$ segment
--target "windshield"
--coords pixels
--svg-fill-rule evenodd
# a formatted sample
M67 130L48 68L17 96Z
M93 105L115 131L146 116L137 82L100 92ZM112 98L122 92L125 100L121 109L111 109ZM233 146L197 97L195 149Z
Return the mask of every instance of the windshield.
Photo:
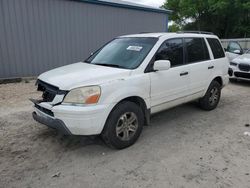
M139 37L141 38L129 37L131 38L125 37L127 38L117 38L113 40L98 51L88 58L85 62L98 65L109 66L128 69L133 69L139 66L152 48L158 39L156 38L147 38Z

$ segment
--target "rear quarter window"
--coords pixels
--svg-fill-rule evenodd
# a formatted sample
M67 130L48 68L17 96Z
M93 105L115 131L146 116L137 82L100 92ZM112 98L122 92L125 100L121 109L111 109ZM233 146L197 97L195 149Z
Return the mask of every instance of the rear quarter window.
M207 38L207 40L209 44L213 54L214 58L216 59L225 57L225 54L221 45L218 39L212 38Z
M205 61L210 59L208 51L207 46L203 38L184 38L185 44L186 49L187 63L191 63Z

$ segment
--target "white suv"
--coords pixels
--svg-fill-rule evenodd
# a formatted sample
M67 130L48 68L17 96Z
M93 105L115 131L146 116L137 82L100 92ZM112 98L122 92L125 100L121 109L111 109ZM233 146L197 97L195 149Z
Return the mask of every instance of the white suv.
M194 100L198 100L201 108L207 110L212 110L216 107L220 99L221 91L222 87L228 83L228 70L229 62L219 41L215 35L207 33L149 33L121 36L114 39L92 54L85 62L81 62L61 67L44 73L39 76L37 82L38 90L43 92L42 100L33 100L35 109L33 116L35 120L52 128L57 129L65 134L76 135L101 135L104 141L109 145L115 148L120 149L130 146L137 140L145 124L149 124L151 114Z

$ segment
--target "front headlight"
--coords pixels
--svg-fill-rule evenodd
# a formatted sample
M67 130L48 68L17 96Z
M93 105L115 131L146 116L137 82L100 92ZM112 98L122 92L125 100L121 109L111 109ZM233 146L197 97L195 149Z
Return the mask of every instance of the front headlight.
M97 103L99 99L101 94L101 90L99 86L86 86L88 87L84 87L73 89L68 93L64 99L63 103L78 104L95 104Z

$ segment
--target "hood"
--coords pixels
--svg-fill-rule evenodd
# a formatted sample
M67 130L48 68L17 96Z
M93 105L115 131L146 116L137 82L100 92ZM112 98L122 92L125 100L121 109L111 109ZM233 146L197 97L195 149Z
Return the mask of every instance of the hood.
M64 90L70 90L74 88L90 85L99 85L104 83L110 81L123 78L129 76L131 71L131 70L108 67L97 65L79 62L80 63L77 63L61 67L48 71L42 74L37 78L49 84L59 87L59 89Z
M237 57L234 59L233 58L233 62L239 63L243 63L248 64L250 65L250 54L244 54L242 55L241 55Z

